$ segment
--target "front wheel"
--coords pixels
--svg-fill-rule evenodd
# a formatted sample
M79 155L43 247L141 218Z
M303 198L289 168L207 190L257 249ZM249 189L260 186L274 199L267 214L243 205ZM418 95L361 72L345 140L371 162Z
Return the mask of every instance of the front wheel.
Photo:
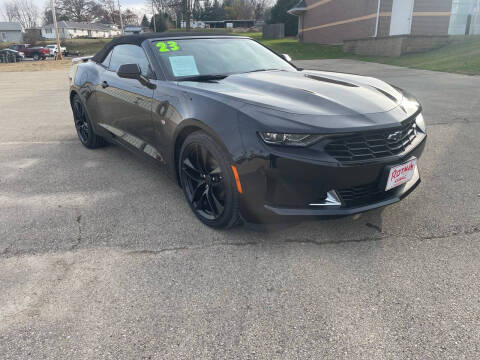
M38 61L40 58L39 54L34 54L33 56L33 60L36 61Z
M179 169L180 181L186 198L191 208L199 220L212 228L229 228L237 224L240 220L239 201L239 194L235 185L235 181L230 162L225 151L211 136L202 131L192 133L187 137L182 146L179 158Z

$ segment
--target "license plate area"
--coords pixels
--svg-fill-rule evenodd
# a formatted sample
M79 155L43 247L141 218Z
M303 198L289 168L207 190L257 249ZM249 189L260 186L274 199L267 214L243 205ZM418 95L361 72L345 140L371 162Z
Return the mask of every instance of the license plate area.
M389 191L390 190L406 183L413 178L417 165L417 158L413 158L408 161L401 164L389 167L388 176L386 180L385 191Z

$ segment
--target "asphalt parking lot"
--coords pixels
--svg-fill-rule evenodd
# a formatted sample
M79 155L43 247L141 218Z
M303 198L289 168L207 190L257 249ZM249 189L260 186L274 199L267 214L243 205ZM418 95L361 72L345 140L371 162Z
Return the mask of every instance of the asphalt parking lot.
M358 216L326 221L311 221L276 231L258 232L241 227L228 231L214 231L200 224L191 213L180 189L161 170L114 145L94 151L83 148L77 138L68 101L68 83L66 71L0 73L0 358L6 359L312 359L479 359L480 353L480 78L350 61L300 61L299 66L372 75L406 89L417 96L424 106L429 136L427 147L419 165L423 182L417 190L401 203Z

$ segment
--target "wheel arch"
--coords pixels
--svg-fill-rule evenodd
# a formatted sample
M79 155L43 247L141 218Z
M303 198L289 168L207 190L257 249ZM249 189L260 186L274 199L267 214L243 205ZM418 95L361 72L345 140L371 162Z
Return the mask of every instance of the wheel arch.
M174 136L173 147L171 151L171 163L173 163L172 169L174 172L174 176L176 181L180 186L180 181L178 163L181 148L186 138L191 134L197 131L203 131L210 135L223 149L231 158L231 153L220 136L210 127L202 121L194 119L189 119L184 121L177 129Z
M73 104L73 97L76 95L80 96L76 90L71 90L70 93L69 98L71 107Z
M90 110L86 103L86 99L84 97L81 93L81 89L73 87L70 90L69 99L72 110L73 112L73 97L78 96L80 100L83 105L86 112L90 120L92 126L95 132L98 132L101 128L98 127L94 117L92 117Z

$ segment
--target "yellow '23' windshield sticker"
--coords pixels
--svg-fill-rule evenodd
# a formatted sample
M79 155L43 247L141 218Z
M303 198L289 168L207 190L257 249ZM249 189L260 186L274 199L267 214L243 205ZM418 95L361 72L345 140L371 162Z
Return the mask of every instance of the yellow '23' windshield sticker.
M164 52L174 51L178 51L180 49L178 45L175 41L168 41L166 42L158 42L156 45L156 46L161 53Z

